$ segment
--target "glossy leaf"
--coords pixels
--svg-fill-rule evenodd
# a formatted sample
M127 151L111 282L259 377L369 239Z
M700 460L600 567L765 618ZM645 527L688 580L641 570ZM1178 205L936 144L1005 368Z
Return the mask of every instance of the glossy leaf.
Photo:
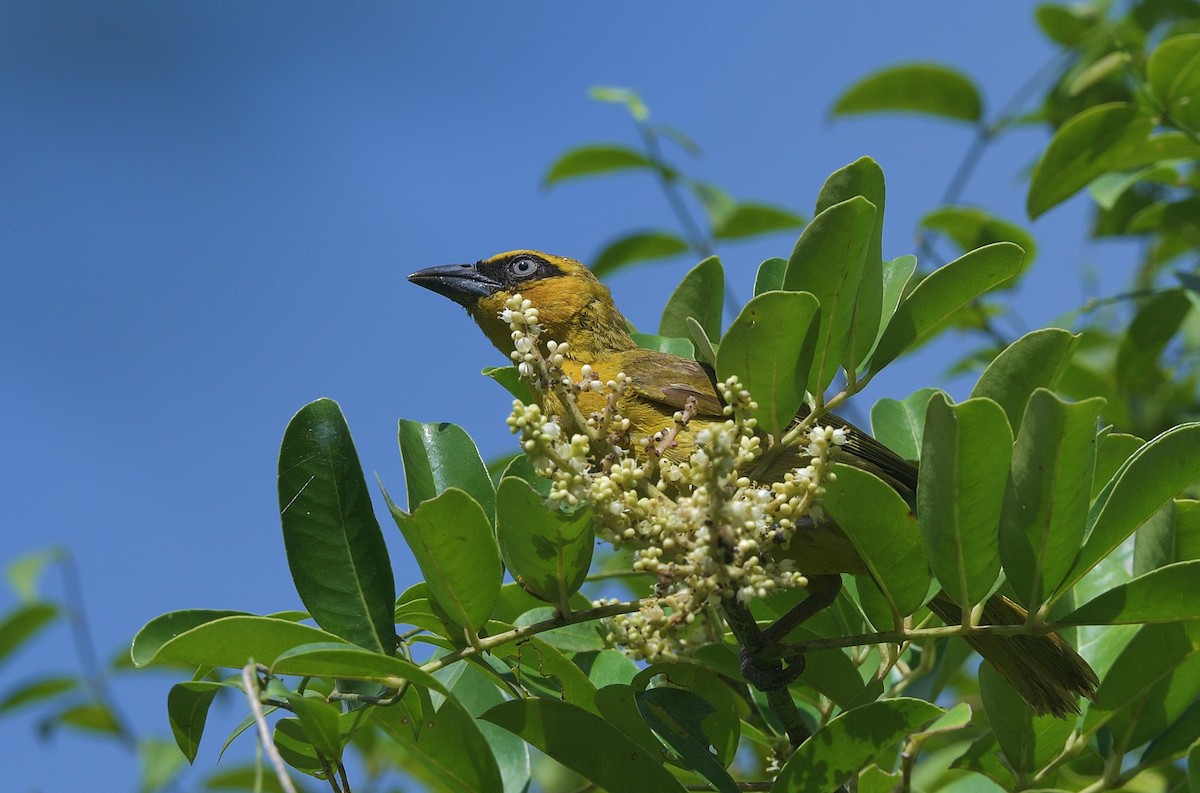
M570 514L546 506L545 499L523 480L515 478L502 479L497 495L497 535L504 564L515 580L534 595L565 610L571 595L579 590L589 572L594 544L590 509L582 509Z
M855 546L875 581L901 616L907 616L921 607L929 590L931 578L928 562L916 518L897 491L870 472L842 463L836 463L832 467L837 479L826 483L822 502Z
M1200 741L1200 699L1188 707L1186 711L1167 728L1152 740L1142 755L1140 762L1144 764L1171 762L1186 755L1190 746Z
M868 368L872 371L878 371L909 347L925 339L937 329L945 319L968 303L1019 272L1022 265L1023 253L1019 247L1010 243L996 243L972 251L931 273L900 304L879 341Z
M353 680L375 681L392 688L397 688L405 681L410 681L442 694L449 693L437 679L406 659L374 653L352 645L317 643L295 645L280 654L269 664L273 673L299 676L335 678Z
M923 440L925 416L929 400L939 390L931 388L926 388L915 392L903 400L881 399L872 407L871 414L872 435L882 443L902 458L915 462L919 461Z
M832 109L834 115L888 111L911 112L973 122L979 121L982 116L982 101L978 91L970 79L957 71L937 64L914 63L888 67L859 81L840 96Z
M1055 589L1070 570L1080 546L1086 526L1096 449L1096 424L1104 401L1098 398L1076 403L1067 403L1042 387L1031 395L1012 452L1012 461L1000 522L1000 554L1003 566L1018 601L1032 611Z
M1118 385L1155 387L1160 376L1159 360L1164 350L1178 331L1185 318L1194 307L1183 289L1173 289L1156 294L1145 303L1129 323L1119 342L1115 372Z
M917 496L917 511L921 516L921 527L934 574L952 600L967 607L976 605L988 595L1000 571L999 544L996 528L1000 519L1012 450L1012 435L1001 407L988 399L972 399L953 405L940 393L931 397L927 409Z
M0 619L0 662L1 664L24 644L50 624L59 614L58 608L51 603L35 601L21 604L11 610Z
M511 667L515 668L524 684L529 685L531 680L540 678L547 683L553 696L594 714L598 714L596 703L596 687L578 665L562 651L540 637L519 639L492 649L492 653L503 660Z
M1091 497L1094 501L1100 492L1106 487L1117 472L1137 450L1145 445L1145 440L1126 433L1107 432L1098 435L1097 458Z
M600 787L625 793L665 793L685 790L658 758L646 751L636 742L617 731L604 719L569 703L542 699L525 699L506 702L489 710L483 718L520 736L530 744ZM578 740L579 736L588 736L586 741Z
M688 339L667 337L648 334L632 333L632 337L639 347L646 349L651 349L686 358L695 358L695 345Z
M1112 171L1130 170L1163 160L1200 157L1200 144L1179 133L1168 133L1150 137L1155 125L1153 120L1134 105L1117 102L1091 107L1064 123L1056 132L1034 168L1027 198L1027 211L1031 218L1035 218L1072 196L1097 177Z
M657 168L653 161L637 150L618 144L592 144L578 147L567 151L554 162L543 179L543 185L549 187L567 179L576 178L633 169L653 169Z
M176 684L168 691L167 702L168 720L177 745L190 764L194 762L203 733L209 708L215 697L225 684L206 681L190 681Z
M798 240L789 259L784 279L784 290L810 292L820 303L818 334L811 371L805 378L810 392L823 392L837 372L847 345L850 341L856 303L877 210L867 199L857 196L822 210L805 229Z
M704 329L695 318L689 316L686 320L688 335L694 346L696 360L715 366L716 358L716 352L708 335Z
M384 494L394 518L413 554L428 585L429 596L456 624L475 632L484 625L496 603L503 575L499 551L490 523L481 506L463 490L451 487L432 500L422 503L413 514L402 511Z
M285 549L295 588L311 617L324 629L374 651L390 653L396 648L392 615L396 591L387 548L373 509L349 429L336 401L321 398L303 407L290 421L283 438L278 465L278 494Z
M1167 565L1146 573L1101 594L1055 622L1070 625L1098 625L1151 623L1200 620L1200 599L1196 594L1196 584L1200 579L1200 560L1190 560Z
M528 385L522 380L516 367L511 366L503 367L485 367L481 373L501 385L511 396L525 404L533 404L536 400Z
M1198 638L1198 622L1144 625L1124 648L1103 677L1096 694L1096 700L1088 709L1083 722L1084 735L1089 735L1104 725L1110 728L1121 752L1131 749L1159 732L1185 711L1200 684L1200 642ZM1130 741L1136 737L1142 738L1136 743Z
M1035 716L1013 688L990 664L981 664L979 671L980 693L990 729L995 735L1008 764L1024 779L1043 767L1063 751L1065 743L1075 726L1074 720L1049 716Z
M724 289L724 272L718 257L710 257L705 259L688 272L673 293L664 309L659 329L659 335L683 338L691 338L687 325L687 317L695 318L710 339L719 339L720 335Z
M867 354L869 359L904 297L917 266L917 258L912 255L905 255L882 263L882 304L879 325L874 342Z
M472 439L460 426L446 422L426 423L399 419L398 441L403 460L407 487L409 512L415 509L423 502L432 499L450 487L456 487L468 493L484 510L489 519L495 514L495 490L485 465Z
M1152 52L1146 65L1148 83L1155 96L1172 121L1183 125L1194 131L1200 130L1200 102L1196 101L1200 94L1200 34L1193 33L1171 37L1160 43Z
M591 268L596 277L603 277L617 271L634 262L665 258L682 254L690 249L687 242L672 232L653 230L628 234L608 242L602 250L593 258Z
M738 793L739 787L710 749L701 722L713 713L714 709L706 700L693 693L672 687L658 687L636 693L636 704L644 720L663 741L673 749L687 767L705 779L720 793Z
M735 204L714 223L713 236L717 239L741 239L770 233L786 231L800 228L805 222L803 217L784 208L763 204L747 202Z
M331 762L340 761L343 748L339 715L340 710L334 705L321 699L288 692L285 696L312 746Z
M749 707L715 671L694 664L662 662L641 669L633 679L632 685L639 690L656 690L650 687L653 678L660 678L666 686L702 698L708 705L707 715L702 718L701 727L704 738L715 750L717 757L724 766L731 765L738 749L741 723L739 716L749 715Z
M1059 588L1059 594L1066 591L1164 505L1195 481L1200 465L1200 423L1194 422L1170 428L1134 452L1093 503L1089 517L1089 528L1075 564L1070 574Z
M240 668L251 660L268 665L286 651L302 645L317 643L347 644L344 639L319 629L286 620L218 611L184 611L169 613L156 618L142 628L134 638L131 654L134 665L140 667L155 664L195 666L200 665Z
M882 328L885 305L882 248L882 239L886 194L884 175L879 165L869 157L862 157L830 175L822 187L816 202L816 213L860 195L875 206L875 213L857 292L854 298L854 317L851 324L851 332L842 357L842 364L849 371L853 371L869 355Z
M788 260L778 257L765 260L761 265L756 274L753 292L755 296L770 291L782 290L784 276Z
M998 218L979 208L964 206L942 206L926 214L919 222L920 227L938 232L954 242L964 253L989 244L1005 241L1015 243L1025 251L1024 268L1029 267L1036 255L1036 241L1026 230L1015 224Z
M637 696L640 692L627 684L610 684L598 689L595 700L598 711L608 723L626 737L634 741L644 750L652 756L662 757L666 752L661 742L647 724L638 707Z
M778 437L780 430L791 423L804 398L809 363L812 359L812 340L810 329L818 314L819 306L813 295L803 292L770 291L754 297L742 310L729 328L717 351L717 376L722 381L735 374L753 395L758 407L755 416L764 430Z
M480 791L505 791L504 783L491 748L474 717L452 696L441 703L435 714L424 716L420 729L415 737L410 726L382 708L375 710L372 715L375 722L404 747L405 755L426 772L429 778L443 789L458 793L476 793Z
M1037 388L1054 389L1071 358L1079 337L1059 328L1045 328L1028 333L1001 351L988 365L971 392L971 396L992 399L1002 407L1014 432L1019 430L1030 397Z
M875 702L841 713L798 747L782 768L771 789L773 793L827 793L845 782L859 769L881 755L906 735L917 731L925 724L942 715L945 711L925 701L907 698L894 698Z

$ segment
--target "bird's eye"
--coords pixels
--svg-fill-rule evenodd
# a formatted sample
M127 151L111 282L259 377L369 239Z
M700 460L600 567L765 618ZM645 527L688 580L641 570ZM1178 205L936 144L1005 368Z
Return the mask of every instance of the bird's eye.
M509 270L514 276L521 277L526 277L532 275L537 269L537 262L530 258L522 257L513 260L509 265Z

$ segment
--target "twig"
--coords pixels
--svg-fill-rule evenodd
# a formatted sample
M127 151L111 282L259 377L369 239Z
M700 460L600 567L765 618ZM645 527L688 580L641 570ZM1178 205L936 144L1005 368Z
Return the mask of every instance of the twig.
M253 661L242 668L242 679L245 687L245 691L259 734L259 742L262 749L270 758L281 786L286 793L298 793L286 771L285 765L272 739L269 726L266 721L259 697L259 690L256 675L256 666Z

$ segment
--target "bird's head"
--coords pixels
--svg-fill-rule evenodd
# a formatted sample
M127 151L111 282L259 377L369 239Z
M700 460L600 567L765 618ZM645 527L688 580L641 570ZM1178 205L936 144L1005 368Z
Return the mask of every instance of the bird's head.
M510 328L499 316L508 299L517 292L537 307L546 338L568 343L571 356L588 362L608 351L632 349L635 345L629 335L626 322L614 304L610 292L585 265L573 259L529 250L518 250L502 253L474 263L431 267L410 274L410 281L451 299L465 307L500 352L508 353L512 346Z

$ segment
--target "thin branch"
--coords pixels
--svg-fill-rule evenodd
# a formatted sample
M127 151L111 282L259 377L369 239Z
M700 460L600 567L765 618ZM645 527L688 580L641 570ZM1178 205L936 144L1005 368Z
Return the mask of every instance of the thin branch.
M286 793L298 793L287 773L284 763L272 739L259 696L259 689L256 674L256 665L252 662L242 668L242 679L245 687L245 691L259 734L259 743L262 749L270 758L281 786Z

